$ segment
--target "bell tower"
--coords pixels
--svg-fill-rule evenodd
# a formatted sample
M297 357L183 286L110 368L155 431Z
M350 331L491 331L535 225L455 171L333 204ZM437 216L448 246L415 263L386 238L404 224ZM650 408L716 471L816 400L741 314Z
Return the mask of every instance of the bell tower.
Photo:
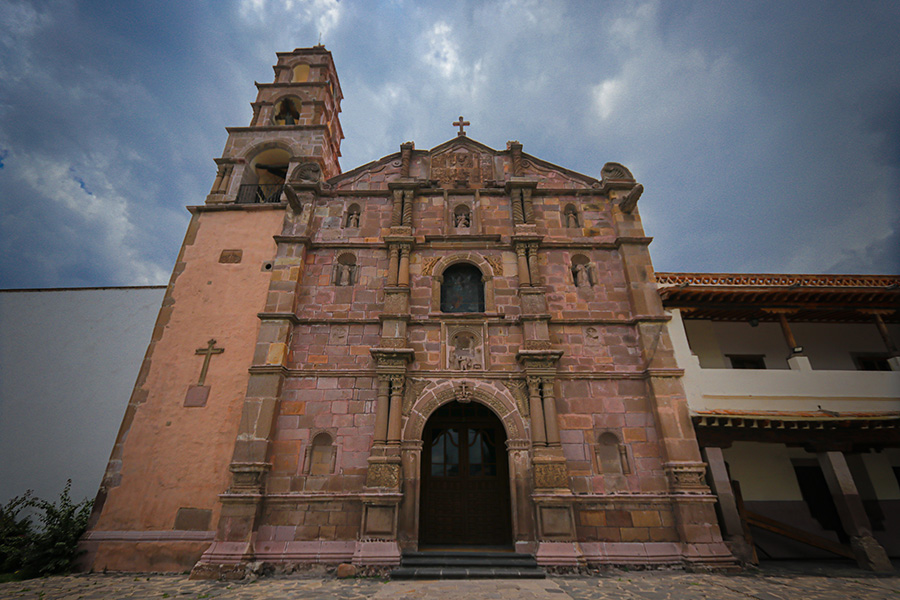
M286 181L327 179L341 173L339 162L341 141L343 137L339 117L342 94L331 53L321 45L277 54L278 61L274 68L274 83L256 83L258 94L252 105L253 112L249 127L227 127L229 136L222 157L217 159L218 170L211 191L206 200L207 204L246 204L283 202L283 188Z
M343 136L339 120L341 91L331 54L322 45L278 54L273 83L257 84L258 92L249 126L227 128L228 136L211 190L204 203L188 207L191 219L96 500L88 531L83 540L85 566L97 569L182 571L194 564L215 539L218 522L234 523L244 509L256 510L242 482L266 469L268 438L246 424L258 403L270 408L273 398L260 398L260 389L271 383L270 370L280 372L286 359L295 288L299 285L306 251L303 241L321 181L340 174L340 146ZM219 496L227 490L233 493L224 508ZM243 539L229 529L226 542ZM261 416L251 421L264 430Z

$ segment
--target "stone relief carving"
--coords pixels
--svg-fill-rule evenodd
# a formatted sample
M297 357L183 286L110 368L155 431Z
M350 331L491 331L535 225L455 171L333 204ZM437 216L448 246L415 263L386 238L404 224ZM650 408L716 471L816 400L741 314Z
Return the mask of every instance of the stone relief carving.
M309 162L299 165L294 171L291 178L292 181L301 182L318 182L321 178L321 167L316 163Z
M493 255L483 257L491 264L493 268L495 276L503 276L503 264L502 257Z
M518 409L521 415L525 418L529 418L529 401L527 391L527 386L525 382L518 380L511 381L504 381L503 384L508 389L515 400Z
M534 468L535 488L564 488L568 487L568 478L565 463L535 463Z
M486 154L477 154L466 150L454 152L448 152L432 157L431 166L431 179L438 180L442 187L455 187L461 182L465 182L470 186L480 186L484 180L493 178L493 170L490 156Z
M449 325L447 329L447 357L446 368L459 371L480 370L485 369L482 334L479 329L472 327Z
M422 274L424 276L431 276L435 265L441 258L434 256L423 259Z
M372 463L368 468L366 485L369 487L375 487L394 488L399 487L400 465L385 463Z
M408 378L403 399L402 408L402 413L404 416L408 416L415 402L428 384L428 381L422 379L412 378Z

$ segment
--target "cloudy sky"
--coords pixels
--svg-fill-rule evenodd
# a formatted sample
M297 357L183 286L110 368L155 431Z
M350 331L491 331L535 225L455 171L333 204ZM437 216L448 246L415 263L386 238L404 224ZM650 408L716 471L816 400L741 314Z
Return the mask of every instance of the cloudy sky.
M428 149L456 135L452 123L461 113L471 122L470 137L496 148L519 139L526 152L595 177L606 161L624 162L647 188L640 205L656 269L686 271L900 273L900 3L880 1L790 1L706 2L509 0L460 2L329 0L133 1L0 0L0 288L158 284L167 280L189 218L184 206L202 203L212 183L229 126L247 125L256 93L253 81L271 82L276 52L322 43L333 53L343 90L344 171L398 150L404 140Z

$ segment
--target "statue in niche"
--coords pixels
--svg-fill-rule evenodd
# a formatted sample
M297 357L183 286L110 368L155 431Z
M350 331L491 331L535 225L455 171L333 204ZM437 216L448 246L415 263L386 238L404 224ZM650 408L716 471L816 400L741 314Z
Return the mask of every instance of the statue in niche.
M470 228L470 215L468 210L462 209L463 210L457 209L457 212L455 214L455 228Z
M566 225L567 228L575 228L579 227L576 209L570 205L566 209L565 213Z
M354 284L356 277L356 260L354 256L350 255L343 255L333 264L333 273L332 280L334 285L341 286L349 286Z
M587 264L575 264L572 269L573 269L574 280L577 287L591 287Z
M358 228L360 221L360 211L358 207L354 206L349 210L347 218L346 227L351 228Z
M453 348L450 359L450 367L454 369L464 371L482 368L480 352L476 338L472 334L466 333L461 333L454 337Z
M352 276L352 267L349 265L344 265L342 264L338 266L339 272L338 285L343 286L347 286L351 284Z

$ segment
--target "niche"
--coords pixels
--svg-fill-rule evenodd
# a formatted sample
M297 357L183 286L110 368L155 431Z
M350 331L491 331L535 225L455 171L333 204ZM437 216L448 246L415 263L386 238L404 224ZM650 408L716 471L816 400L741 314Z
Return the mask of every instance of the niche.
M581 288L588 288L597 285L597 278L589 259L583 255L578 254L572 257L571 262L571 270L573 281L576 287Z
M567 204L564 209L564 223L566 228L576 228L580 227L580 222L577 209L573 204Z
M619 475L630 474L626 447L622 444L614 433L608 432L603 432L598 439L598 443L595 448L597 467L599 473L605 475Z
M307 471L309 475L328 475L333 473L335 464L335 449L331 435L325 432L319 432L313 439L312 443L307 449Z
M357 270L356 257L351 253L344 253L339 256L333 267L332 281L333 285L340 286L350 286L355 284L357 280Z
M457 332L451 336L451 340L448 349L448 368L454 370L466 371L471 370L480 370L484 368L483 362L480 336L476 333L470 330L463 330Z
M461 204L456 206L453 213L453 219L454 227L458 229L468 229L471 227L472 217L471 212L468 206L464 204Z
M348 207L344 223L344 228L359 228L360 223L361 211L359 205L354 203Z

